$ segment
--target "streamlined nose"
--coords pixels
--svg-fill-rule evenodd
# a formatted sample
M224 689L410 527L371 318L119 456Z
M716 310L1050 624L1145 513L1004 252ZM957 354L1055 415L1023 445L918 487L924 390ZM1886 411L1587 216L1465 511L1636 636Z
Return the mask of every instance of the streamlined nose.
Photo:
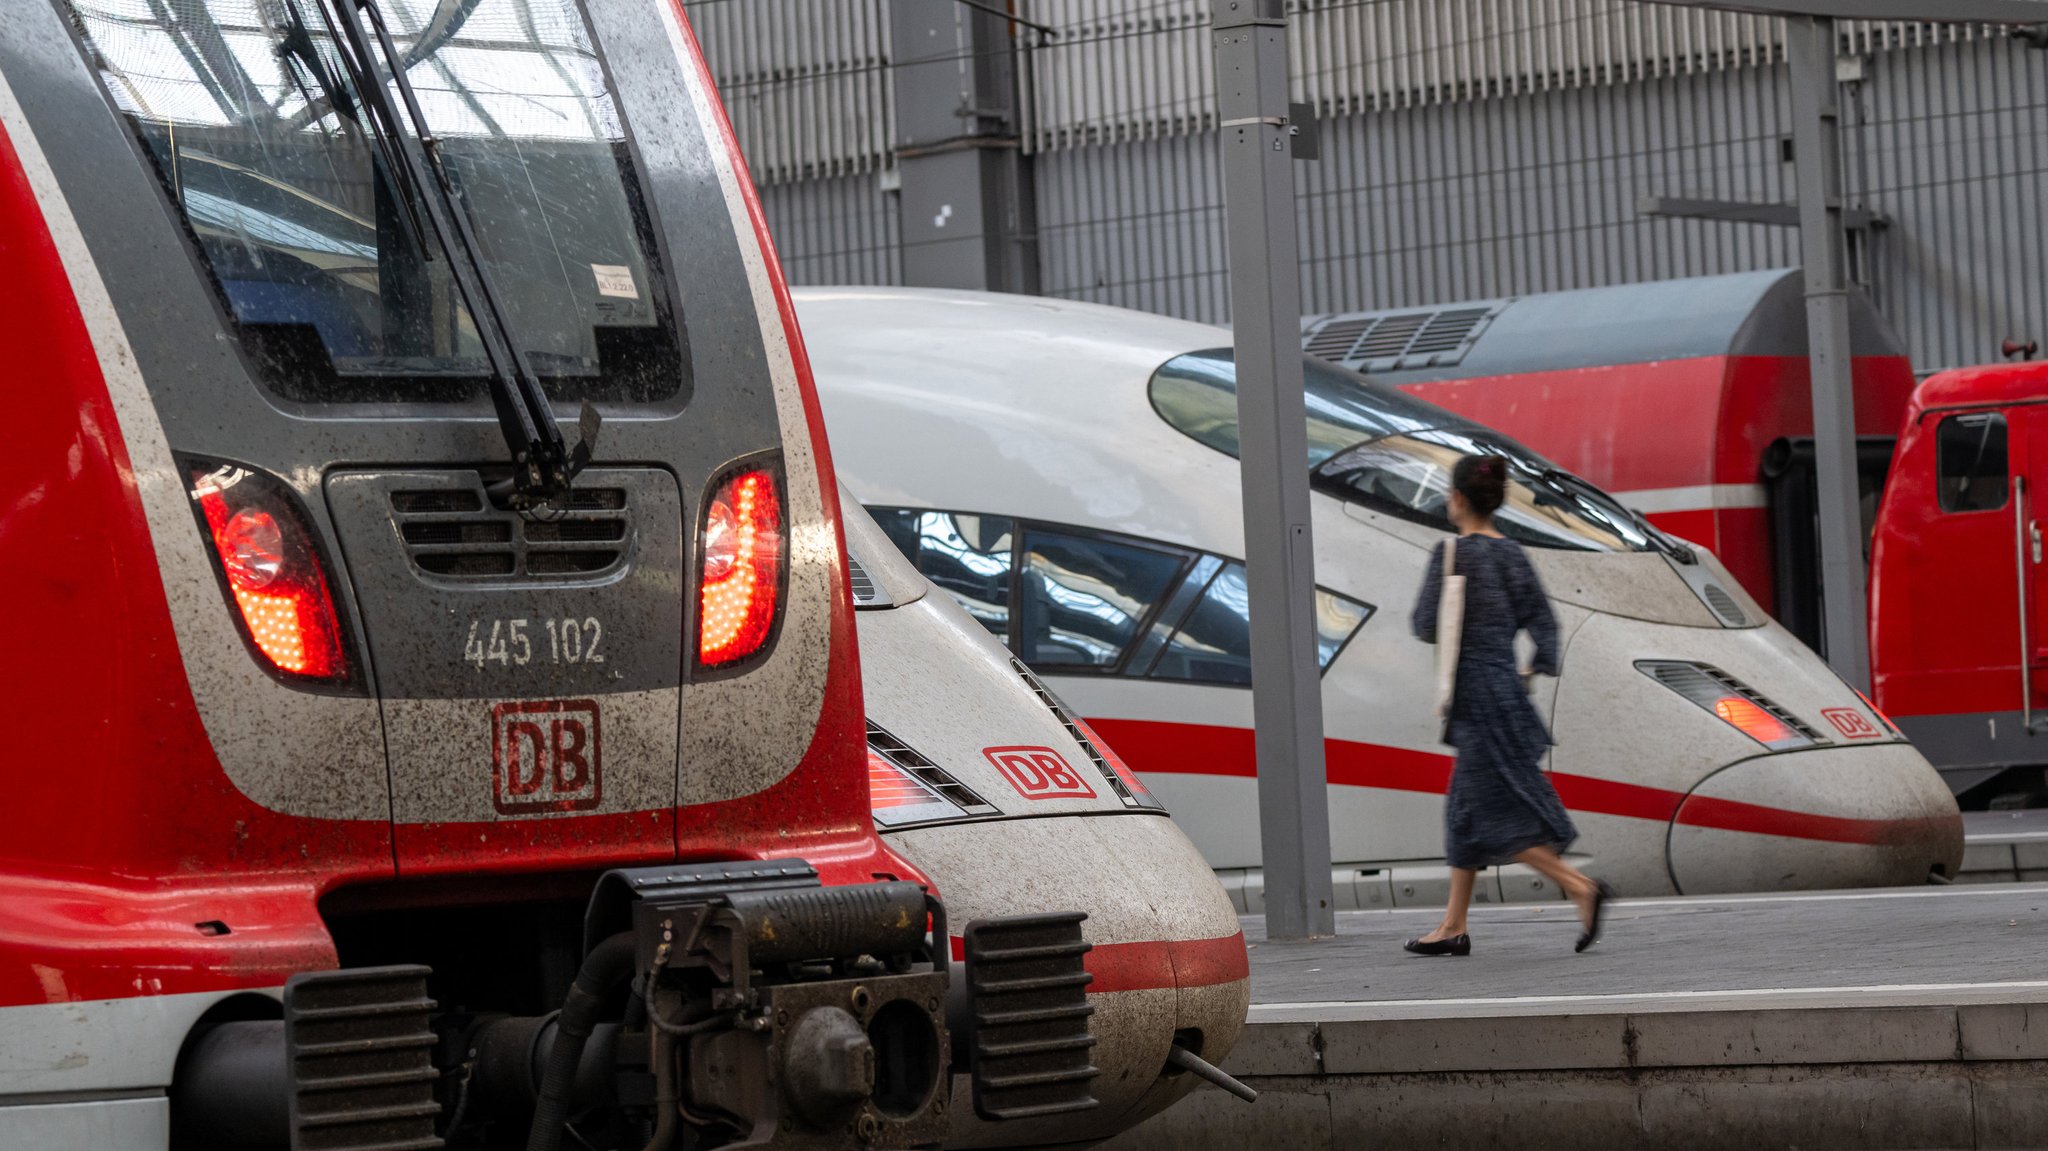
M1165 1073L1168 1050L1178 1036L1210 1062L1219 1062L1238 1038L1249 1002L1248 958L1234 909L1205 861L1172 821L1160 816L1132 814L1035 818L913 828L884 836L939 885L953 932L975 919L1060 910L1083 911L1090 985L1097 1108L1072 1114L997 1123L984 1122L967 1106L954 1108L951 1146L1027 1146L1107 1137L1166 1107L1192 1087L1191 1076ZM968 1098L965 1078L955 1082L956 1098Z
M1679 804L1669 829L1668 854L1674 882L1686 894L1856 886L1900 886L1926 884L1931 870L1952 878L1960 867L1963 847L1961 818L1953 795L1924 758L1908 744L1886 743L1766 755L1733 763L1702 780Z

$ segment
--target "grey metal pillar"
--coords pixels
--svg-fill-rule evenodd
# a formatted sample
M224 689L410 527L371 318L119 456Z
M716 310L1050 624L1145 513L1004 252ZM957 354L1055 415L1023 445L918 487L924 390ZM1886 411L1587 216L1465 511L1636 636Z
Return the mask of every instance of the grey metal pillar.
M1288 126L1287 30L1282 0L1216 0L1213 18L1235 352L1265 906L1269 938L1286 939L1335 933L1321 699L1314 624L1314 580L1300 314L1295 185Z
M1870 690L1867 620L1867 587L1857 462L1850 320L1839 130L1839 96L1835 73L1837 26L1833 17L1792 17L1785 22L1793 92L1794 153L1808 322L1826 659L1857 690Z
M902 272L905 285L1036 293L1038 286L1034 184L1020 138L1018 46L1022 28L1013 20L950 0L893 0L890 12Z

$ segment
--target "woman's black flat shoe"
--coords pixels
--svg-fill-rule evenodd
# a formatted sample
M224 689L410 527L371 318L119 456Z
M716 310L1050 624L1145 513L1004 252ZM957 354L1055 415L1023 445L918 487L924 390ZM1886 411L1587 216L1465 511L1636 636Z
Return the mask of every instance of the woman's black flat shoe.
M1580 935L1574 948L1575 952L1583 952L1599 938L1603 929L1607 906L1615 897L1613 889L1603 880L1597 880L1593 901L1591 926Z
M1414 954L1426 956L1468 956L1471 951L1471 942L1468 934L1461 933L1455 936L1433 941L1425 942L1419 937L1407 941L1404 945L1405 950Z

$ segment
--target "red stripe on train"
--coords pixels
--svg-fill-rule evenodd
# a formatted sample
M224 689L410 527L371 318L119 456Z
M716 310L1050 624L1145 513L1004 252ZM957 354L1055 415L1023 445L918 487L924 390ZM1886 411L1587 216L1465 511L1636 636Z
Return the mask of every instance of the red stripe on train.
M1772 836L1859 845L1894 844L1936 821L1852 818L1817 814L1704 796L1687 797L1685 793L1595 777L1550 772L1549 777L1568 809L1580 812ZM1137 771L1254 778L1254 733L1245 728L1126 719L1092 719L1088 720ZM1328 781L1333 784L1435 794L1447 791L1453 759L1443 754L1330 739L1325 744Z
M1087 990L1091 994L1213 986L1249 978L1248 954L1241 931L1228 936L1194 940L1161 940L1094 944L1084 959L1085 968L1094 978ZM951 937L951 950L955 962L964 959L964 941L959 937Z

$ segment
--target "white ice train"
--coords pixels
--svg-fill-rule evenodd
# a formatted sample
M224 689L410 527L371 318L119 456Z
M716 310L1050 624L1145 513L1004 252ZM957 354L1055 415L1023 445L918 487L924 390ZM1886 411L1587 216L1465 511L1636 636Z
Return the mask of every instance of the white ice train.
M1534 689L1557 743L1545 766L1583 833L1573 852L1628 895L1925 883L1955 874L1963 851L1957 806L1929 763L1865 700L1754 604L1711 554L1658 533L1605 495L1496 432L1351 373L1310 360L1307 387L1331 827L1340 907L1424 903L1441 897L1441 800L1452 762L1430 715L1431 650L1410 637L1408 619L1431 547L1449 530L1441 509L1450 463L1472 450L1507 456L1513 482L1499 526L1529 547L1562 626L1564 675ZM1233 372L1228 331L1119 309L1032 297L923 290L814 288L795 294L841 476L905 556L1092 724L1168 806L1244 908L1258 909L1260 884ZM1512 865L1484 878L1481 899L1556 898L1544 882Z
M1235 909L1197 850L1133 773L955 602L933 588L847 495L842 499L868 717L871 802L877 829L892 848L935 880L945 904L955 959L967 959L975 920L1081 911L1090 1016L1039 1024L1023 1045L983 1037L960 995L949 1020L964 1046L955 1071L978 1067L976 1080L958 1074L948 1147L1043 1146L1105 1139L1169 1105L1195 1080L1167 1062L1174 1045L1219 1062L1235 1042L1249 1003L1248 957ZM976 982L1007 969L979 951L968 965ZM980 1012L999 999L978 985ZM986 1053L1021 1047L1029 1049L1005 1060ZM1095 1105L1072 1110L1083 1089Z

